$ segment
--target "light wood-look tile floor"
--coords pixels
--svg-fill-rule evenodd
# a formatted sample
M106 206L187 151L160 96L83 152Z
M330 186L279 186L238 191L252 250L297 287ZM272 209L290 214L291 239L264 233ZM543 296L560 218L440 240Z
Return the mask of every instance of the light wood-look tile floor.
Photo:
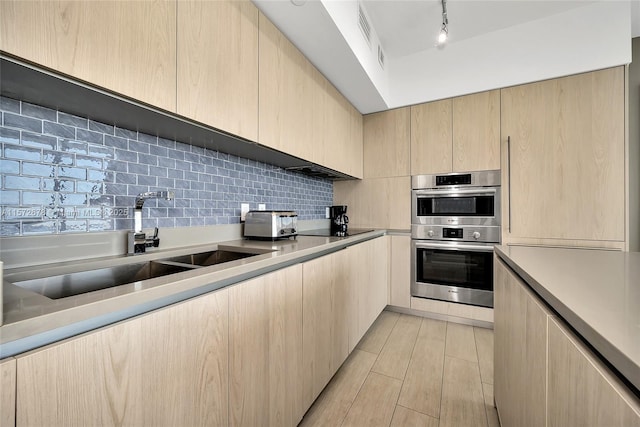
M376 321L306 414L299 426L367 426L488 427L500 426L493 403L493 334L492 330L384 311Z

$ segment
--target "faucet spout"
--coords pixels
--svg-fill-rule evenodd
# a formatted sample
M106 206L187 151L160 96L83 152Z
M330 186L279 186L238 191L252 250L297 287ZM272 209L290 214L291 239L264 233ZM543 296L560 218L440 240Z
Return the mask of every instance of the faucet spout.
M134 210L134 230L128 232L127 253L131 255L145 252L147 247L158 247L159 243L157 226L155 232L153 238L147 239L145 235L142 231L142 210L144 203L147 199L156 198L170 200L174 199L175 195L174 191L168 191L147 192L141 193L136 196Z
M156 192L149 192L141 193L137 195L135 200L134 221L134 231L138 233L142 232L142 208L146 200L154 198L172 200L175 198L175 191L158 191Z
M174 199L175 195L175 191L159 191L155 192L149 192L141 193L136 196L135 205L135 209L142 209L144 202L148 199L154 198L170 200Z

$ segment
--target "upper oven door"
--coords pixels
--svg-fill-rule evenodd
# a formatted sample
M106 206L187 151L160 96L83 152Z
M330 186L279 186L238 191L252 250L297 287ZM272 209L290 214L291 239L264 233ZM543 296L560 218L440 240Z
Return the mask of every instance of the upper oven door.
M463 189L420 189L412 191L412 224L417 225L473 225L496 226L500 225L500 187L491 187L485 188Z

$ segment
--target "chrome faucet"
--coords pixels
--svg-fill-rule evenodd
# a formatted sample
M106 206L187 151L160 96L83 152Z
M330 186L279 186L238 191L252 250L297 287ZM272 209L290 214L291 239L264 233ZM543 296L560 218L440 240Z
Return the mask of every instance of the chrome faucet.
M144 253L147 247L159 247L158 228L156 227L153 237L147 238L145 233L142 232L142 210L145 200L154 198L171 200L175 197L175 193L172 191L159 191L157 192L147 192L138 194L135 201L134 220L134 230L128 232L128 246L127 253L130 255Z

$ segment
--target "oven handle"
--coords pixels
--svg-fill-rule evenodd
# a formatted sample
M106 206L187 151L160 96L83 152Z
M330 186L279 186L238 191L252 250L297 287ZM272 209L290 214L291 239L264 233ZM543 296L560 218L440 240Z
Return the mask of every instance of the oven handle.
M492 188L484 189L433 189L413 190L415 195L435 195L449 197L454 197L461 194L468 195L468 194L479 195L496 195L496 189Z
M452 245L444 243L435 243L431 242L427 243L423 243L414 241L415 247L423 249L443 249L457 251L463 251L486 252L493 252L494 248L494 245L483 245L461 244Z

